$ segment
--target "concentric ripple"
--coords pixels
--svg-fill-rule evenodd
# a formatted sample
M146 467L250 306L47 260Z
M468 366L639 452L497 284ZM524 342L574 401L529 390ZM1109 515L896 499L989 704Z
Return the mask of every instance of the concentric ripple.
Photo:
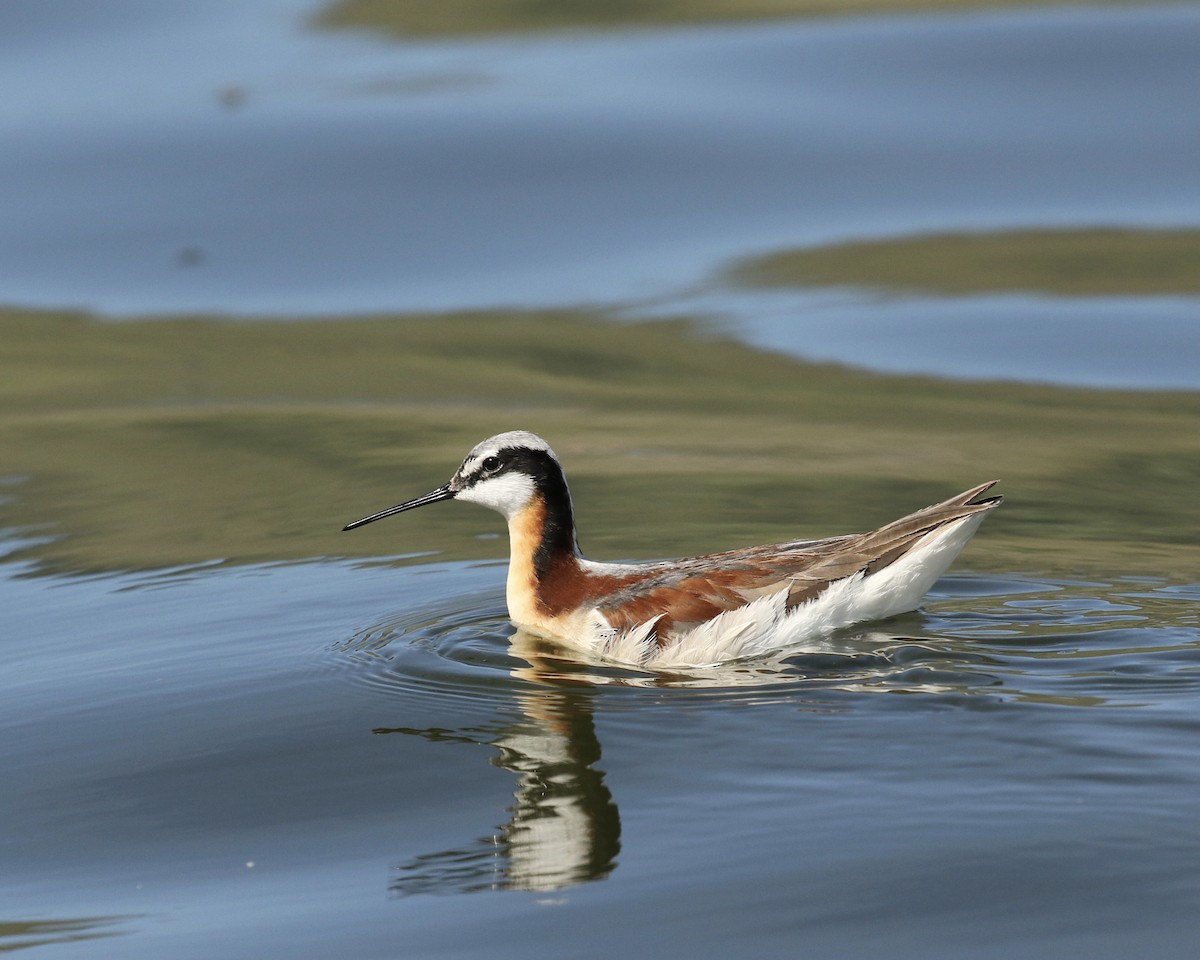
M817 640L810 649L782 651L776 656L705 668L658 672L579 658L577 654L511 627L501 598L493 592L467 595L400 612L364 627L335 647L352 679L386 692L437 698L504 699L546 686L611 688L611 705L656 703L645 691L671 691L670 699L775 700L815 694L906 693L959 701L982 697L993 700L1034 699L1064 705L1135 705L1153 700L1156 693L1200 693L1200 628L1195 614L1198 588L1141 581L1105 583L960 575L943 579L922 611ZM620 688L643 693L616 694Z
M502 599L490 592L463 596L398 612L359 630L344 641L334 645L334 653L343 654L350 678L384 691L440 698L488 699L512 691L518 684L512 673L523 664L509 652L509 638L513 631Z

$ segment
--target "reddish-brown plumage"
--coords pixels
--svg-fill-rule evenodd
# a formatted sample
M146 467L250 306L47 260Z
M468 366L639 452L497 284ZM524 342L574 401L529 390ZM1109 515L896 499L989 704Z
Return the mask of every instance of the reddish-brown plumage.
M661 639L677 623L696 623L706 621L724 611L745 604L744 596L731 587L732 574L727 571L716 571L708 577L693 576L680 580L677 584L651 587L646 584L660 575L662 570L655 568L619 576L593 573L585 569L575 554L560 554L554 558L545 578L536 584L537 604L550 617L560 617L582 608L601 608L610 625L621 631L659 617L655 632ZM615 599L629 597L619 602Z
M766 594L788 590L788 608L818 597L830 584L859 572L873 573L900 559L923 535L944 524L993 507L999 498L971 502L989 483L865 534L751 547L711 555L629 567L613 565L612 572L584 561L575 549L550 549L535 531L546 520L546 503L536 496L514 527L523 533L514 543L513 562L524 567L517 553L541 554L540 570L528 581L534 605L546 621L555 621L587 608L599 611L611 627L624 632L657 618L654 634L660 645L675 631L704 622Z
M913 579L901 566L898 581L912 587L884 595L884 602L858 605L865 615L883 616L911 609L970 536L982 515L1000 503L1000 497L978 498L995 483L985 483L867 533L810 541L795 541L737 549L723 553L648 564L604 564L585 560L578 550L571 499L559 460L542 438L523 431L512 431L487 439L473 448L449 483L423 496L346 525L351 530L386 516L449 498L471 501L499 510L508 519L511 553L506 595L511 619L535 632L567 638L594 639L643 628L638 638L647 637L647 625L653 622L653 635L661 645L714 618L769 596L789 610L821 596L831 585L862 574L872 575L906 557L921 558L926 579ZM940 543L936 534L943 529L963 533L933 564L925 562L922 543ZM839 622L853 622L853 611L840 616ZM959 523L975 516L974 524Z

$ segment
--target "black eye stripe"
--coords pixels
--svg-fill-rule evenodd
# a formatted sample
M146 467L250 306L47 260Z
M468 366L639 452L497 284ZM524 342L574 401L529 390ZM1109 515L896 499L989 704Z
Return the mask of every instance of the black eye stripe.
M464 477L469 477L472 483L511 471L525 474L536 480L545 474L548 469L562 473L553 455L545 451L523 447L503 447L483 456L473 455L467 458L462 467Z

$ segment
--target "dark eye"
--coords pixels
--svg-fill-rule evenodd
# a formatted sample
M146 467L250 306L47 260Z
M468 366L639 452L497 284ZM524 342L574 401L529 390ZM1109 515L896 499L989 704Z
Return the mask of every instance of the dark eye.
M488 456L482 462L482 470L486 473L494 473L499 470L502 464L499 458L495 456Z

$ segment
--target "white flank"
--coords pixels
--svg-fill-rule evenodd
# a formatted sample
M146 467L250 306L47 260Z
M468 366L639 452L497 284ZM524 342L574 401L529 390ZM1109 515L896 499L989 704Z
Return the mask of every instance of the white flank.
M963 548L986 516L981 511L927 534L908 553L879 572L866 576L860 573L834 583L815 598L790 610L785 607L786 590L724 613L659 647L653 638L654 619L621 634L613 630L596 611L588 644L591 653L609 661L654 668L705 667L791 649L798 651L837 630L862 622L882 619L913 610Z

